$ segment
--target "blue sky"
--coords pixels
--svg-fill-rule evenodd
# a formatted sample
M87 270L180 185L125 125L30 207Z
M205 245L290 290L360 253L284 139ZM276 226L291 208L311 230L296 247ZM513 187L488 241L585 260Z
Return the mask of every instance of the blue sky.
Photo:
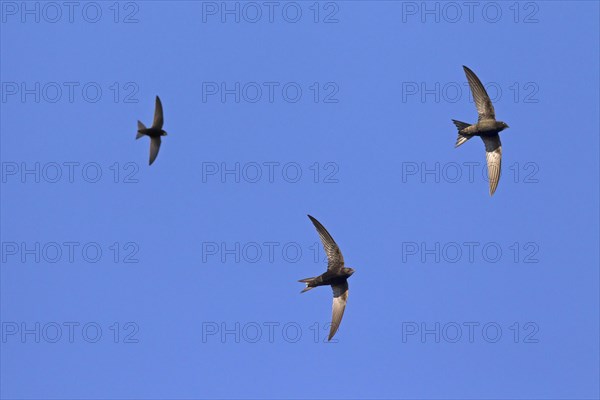
M243 3L164 1L47 3L1 2L1 234L1 397L9 398L599 398L599 275L598 271L599 131L599 7L597 2L474 2L472 8L461 3L367 1ZM477 116L461 65L470 66L488 88L499 118L511 126L503 134L503 174L494 197L488 195L483 144L477 138L456 149L454 119L474 122ZM324 273L326 262L308 213L320 220L339 244L348 266L355 267L345 316L333 343L325 343L331 316L331 289L322 287L302 295L298 279ZM151 124L156 94L163 100L166 136L156 162L148 167L148 138L135 140L136 120Z

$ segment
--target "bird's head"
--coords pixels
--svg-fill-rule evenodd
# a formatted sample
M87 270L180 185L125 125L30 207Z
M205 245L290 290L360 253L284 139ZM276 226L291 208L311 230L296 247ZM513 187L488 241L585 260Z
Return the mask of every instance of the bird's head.
M343 270L343 272L349 276L353 274L355 272L354 269L348 267L344 267Z
M163 130L161 132L161 136L167 136L167 132Z
M509 128L509 125L504 122L500 121L499 120L500 130L505 130L503 129Z

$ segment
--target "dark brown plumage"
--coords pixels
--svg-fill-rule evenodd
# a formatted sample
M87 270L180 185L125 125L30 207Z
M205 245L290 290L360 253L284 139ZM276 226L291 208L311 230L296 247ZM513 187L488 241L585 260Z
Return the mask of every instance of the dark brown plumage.
M468 67L463 66L474 100L478 113L478 121L475 125L455 120L453 121L458 130L458 138L455 147L458 147L474 136L480 136L484 143L486 150L486 158L488 170L489 186L490 195L493 195L496 190L500 178L501 168L502 149L499 132L509 127L506 123L496 120L494 107L483 85L477 76Z
M142 122L138 120L138 129L136 139L139 139L145 135L150 137L150 152L149 165L152 165L156 158L160 149L161 141L161 136L166 136L167 132L162 129L164 121L163 120L163 111L162 104L159 97L156 95L155 107L155 111L153 123L150 128L146 128Z
M313 224L316 228L321 240L328 259L328 270L320 276L298 280L307 285L301 294L318 286L330 285L333 290L332 321L328 340L331 340L337 331L341 322L346 306L348 295L348 285L347 280L354 272L353 268L344 267L344 259L338 246L332 237L322 224L312 216L308 215Z

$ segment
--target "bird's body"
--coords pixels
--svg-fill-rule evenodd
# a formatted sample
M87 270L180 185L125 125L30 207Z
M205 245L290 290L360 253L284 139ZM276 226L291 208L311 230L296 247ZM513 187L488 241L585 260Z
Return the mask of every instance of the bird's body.
M334 336L338 329L345 310L348 296L348 285L347 280L355 271L351 268L345 267L343 257L339 248L331 236L319 221L309 215L310 218L317 230L328 258L328 268L326 272L316 277L306 278L298 281L307 284L302 293L319 286L331 286L333 291L332 321L328 341Z
M494 120L489 119L485 120L482 120L465 128L458 132L464 135L479 136L492 136L497 134L504 129L501 124L503 123Z
M137 138L141 137L145 135L150 137L153 138L160 138L160 137L165 135L165 133L162 129L148 128L139 121L138 122L138 134L136 138Z
M142 122L138 120L138 127L136 139L138 139L144 136L149 136L151 141L150 152L149 165L152 165L158 154L161 143L161 137L167 135L167 132L162 129L164 121L163 118L163 113L162 104L159 97L156 95L155 112L153 124L149 129Z
M322 274L316 277L300 280L300 282L306 283L307 287L303 291L307 291L315 287L321 286L334 285L338 285L343 283L353 274L345 272L341 269L333 271L329 270Z
M506 123L496 120L494 107L483 85L476 75L467 67L463 66L478 112L479 117L477 123L471 124L455 120L452 120L458 130L458 135L455 147L458 147L470 139L474 136L479 136L483 140L486 150L490 195L494 194L500 179L502 150L499 132L509 127Z

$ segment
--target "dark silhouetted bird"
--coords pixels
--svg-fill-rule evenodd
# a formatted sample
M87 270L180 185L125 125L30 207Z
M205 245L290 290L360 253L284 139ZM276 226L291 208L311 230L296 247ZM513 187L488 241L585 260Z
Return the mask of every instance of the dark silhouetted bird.
M502 149L499 132L509 127L505 122L495 120L495 113L493 105L483 85L476 75L467 67L463 65L479 116L477 124L471 124L455 120L452 120L458 129L458 137L455 147L458 147L474 136L479 136L485 144L489 183L489 190L491 196L496 190L500 178L501 168Z
M351 268L344 267L344 259L338 246L332 237L319 221L309 215L308 216L316 228L321 240L328 259L328 267L326 272L319 276L300 280L298 281L306 284L306 288L300 293L303 293L318 286L331 285L333 292L332 321L328 340L332 339L338 329L342 319L346 305L348 296L348 285L347 280L355 271Z
M143 137L145 135L150 137L150 150L149 165L152 165L158 154L161 143L161 136L166 136L167 132L162 129L163 125L163 110L161 102L158 96L156 97L154 120L152 126L148 128L140 121L138 119L138 129L136 139Z

